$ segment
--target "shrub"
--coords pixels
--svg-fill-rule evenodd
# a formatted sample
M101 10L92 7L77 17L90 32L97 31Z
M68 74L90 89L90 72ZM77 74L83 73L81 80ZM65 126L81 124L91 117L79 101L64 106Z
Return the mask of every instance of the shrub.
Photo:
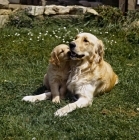
M98 23L102 26L110 24L117 24L122 23L124 18L123 14L121 10L115 7L107 6L106 6L102 5L104 6L100 6L94 9L99 13L100 17L98 19Z
M12 26L17 26L15 27L19 28L23 27L32 28L32 18L27 15L26 14L24 10L19 10L21 11L18 11L10 16L10 20L9 24Z

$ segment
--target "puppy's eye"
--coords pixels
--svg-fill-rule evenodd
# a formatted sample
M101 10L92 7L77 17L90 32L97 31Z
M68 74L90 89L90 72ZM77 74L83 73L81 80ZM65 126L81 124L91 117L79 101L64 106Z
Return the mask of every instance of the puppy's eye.
M90 42L85 38L84 38L84 42Z
M62 50L58 53L60 54L64 52L64 50Z

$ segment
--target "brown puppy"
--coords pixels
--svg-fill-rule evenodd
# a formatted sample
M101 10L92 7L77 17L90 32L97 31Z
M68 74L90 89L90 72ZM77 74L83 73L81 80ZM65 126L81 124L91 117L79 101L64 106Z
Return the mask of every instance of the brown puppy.
M26 96L21 100L27 101L34 102L38 100L42 100L49 99L52 97L52 102L58 103L60 102L60 98L64 98L66 91L66 84L69 74L70 69L69 60L69 47L67 45L63 44L56 46L53 50L51 54L50 62L48 66L47 74L45 74L44 78L44 82L43 82L46 87L47 87L48 91L48 92L39 95L31 96Z
M67 82L67 87L69 91L78 96L78 100L73 103L71 103L60 109L55 112L55 116L64 116L71 112L77 108L80 108L88 106L92 104L93 98L94 96L100 94L98 93L102 93L109 92L114 86L114 85L118 83L118 78L116 74L114 72L111 66L107 62L103 60L104 46L101 40L100 40L95 36L89 33L81 33L76 36L75 40L70 43L70 50L71 52L70 56L73 61L72 60L71 67L72 69L69 78Z

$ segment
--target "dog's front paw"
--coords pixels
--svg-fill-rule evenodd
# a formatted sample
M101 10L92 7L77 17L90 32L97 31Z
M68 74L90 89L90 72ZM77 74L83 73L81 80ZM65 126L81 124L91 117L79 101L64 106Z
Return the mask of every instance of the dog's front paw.
M61 116L66 116L68 113L65 109L61 108L62 109L58 109L54 114L56 116L63 117Z
M35 100L37 99L33 96L27 96L23 97L22 101L33 102L37 101Z
M54 103L60 103L60 98L61 97L57 96L53 98L52 101Z

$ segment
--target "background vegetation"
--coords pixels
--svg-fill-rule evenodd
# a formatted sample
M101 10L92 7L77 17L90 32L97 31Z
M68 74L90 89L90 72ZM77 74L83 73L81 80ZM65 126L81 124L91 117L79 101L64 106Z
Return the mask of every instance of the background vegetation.
M138 11L127 13L126 18L117 8L107 7L101 7L97 8L100 14L99 18L91 15L85 15L84 19L79 18L77 19L55 19L47 17L44 20L36 19L29 17L23 12L16 14L11 17L11 22L4 28L0 29L1 34L0 37L0 139L3 140L60 140L133 140L139 140L139 111L136 110L139 106L139 84L138 86L139 76L138 72L139 70L139 26L133 26L132 22L138 20ZM37 94L42 93L44 89L42 85L43 76L46 72L49 58L51 50L57 45L61 43L68 43L73 40L75 35L80 32L89 32L95 35L103 41L105 45L105 60L109 62L119 77L120 80L118 85L110 92L102 96L95 98L91 107L76 110L68 115L69 116L59 118L54 116L55 111L69 102L69 99L63 101L59 104L53 104L50 100L34 103L27 103L20 100L26 95Z

